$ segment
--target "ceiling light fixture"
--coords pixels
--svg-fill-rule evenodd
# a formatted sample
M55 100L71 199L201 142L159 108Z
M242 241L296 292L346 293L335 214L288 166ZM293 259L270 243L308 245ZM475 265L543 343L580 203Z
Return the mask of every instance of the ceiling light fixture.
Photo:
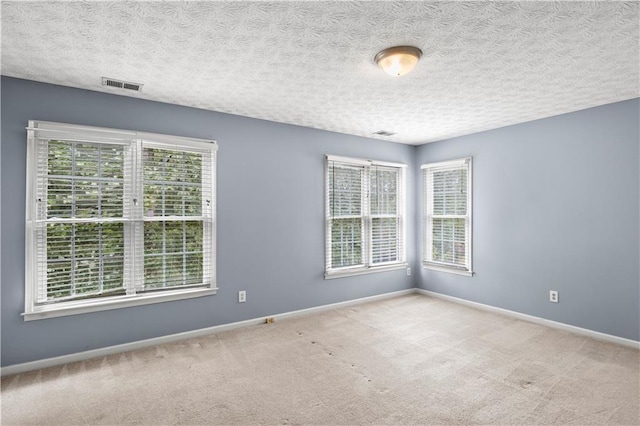
M396 46L382 50L375 56L374 60L382 70L383 70L388 74L394 76L401 76L410 72L414 69L423 53L419 48L411 46Z

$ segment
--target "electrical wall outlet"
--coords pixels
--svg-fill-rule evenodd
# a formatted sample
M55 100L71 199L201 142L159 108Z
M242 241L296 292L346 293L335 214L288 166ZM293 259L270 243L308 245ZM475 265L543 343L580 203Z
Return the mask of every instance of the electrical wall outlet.
M411 274L411 268L407 268L406 270L407 276L410 276Z
M238 303L242 303L246 302L246 291L239 291L238 294Z
M557 303L559 302L558 291L552 290L550 290L549 295L549 301L552 302Z

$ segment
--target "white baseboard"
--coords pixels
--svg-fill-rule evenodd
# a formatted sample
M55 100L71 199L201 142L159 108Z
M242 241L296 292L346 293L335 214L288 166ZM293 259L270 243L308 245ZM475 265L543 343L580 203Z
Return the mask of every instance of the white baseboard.
M66 355L7 366L0 369L0 376L3 376L41 369L113 354L125 352L187 339L265 323L265 319L269 317L279 320L298 317L349 306L416 293L441 299L535 323L567 331L624 346L640 349L640 342L545 319L505 309L466 300L422 289L413 288L404 290L330 304L272 315L190 331L117 345Z
M416 288L387 293L325 305L277 314L231 323L153 338L76 353L18 364L11 365L0 368L0 376L15 374L89 359L148 347L226 331L239 328L257 325L265 323L266 318L273 318L277 320L287 319L354 305L416 293Z
M491 312L508 316L530 322L547 326L553 328L562 330L604 341L617 344L631 348L640 349L640 342L583 328L562 323L530 315L471 301L422 289L415 289L417 293L480 309Z

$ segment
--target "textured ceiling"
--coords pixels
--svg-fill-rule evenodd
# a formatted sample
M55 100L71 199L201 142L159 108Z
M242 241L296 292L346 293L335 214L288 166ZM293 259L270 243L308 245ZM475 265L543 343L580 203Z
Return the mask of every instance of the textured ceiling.
M2 75L120 94L369 137L379 129L397 133L383 139L418 144L522 122L639 96L639 3L635 2L173 2L24 2L2 1ZM406 44L418 46L425 54L415 71L401 78L389 77L374 65L372 58L382 48ZM140 95L101 86L102 76L145 84Z

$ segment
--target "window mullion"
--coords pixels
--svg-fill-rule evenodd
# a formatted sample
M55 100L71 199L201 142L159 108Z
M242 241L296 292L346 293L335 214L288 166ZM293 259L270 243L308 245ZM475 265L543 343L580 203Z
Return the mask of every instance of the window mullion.
M124 286L128 295L133 295L143 287L143 268L144 264L143 239L144 225L142 215L143 204L142 177L142 169L141 158L142 152L140 140L134 140L128 147L124 173L125 189L125 196L123 202L123 215L125 219L125 273Z

